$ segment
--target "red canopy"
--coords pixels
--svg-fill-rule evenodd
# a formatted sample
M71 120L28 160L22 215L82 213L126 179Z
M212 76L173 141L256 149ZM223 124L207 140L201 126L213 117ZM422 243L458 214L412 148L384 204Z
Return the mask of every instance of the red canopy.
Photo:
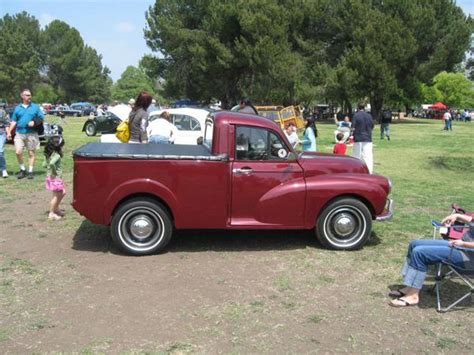
M444 104L441 102L437 102L431 106L428 107L431 109L446 110L448 107Z

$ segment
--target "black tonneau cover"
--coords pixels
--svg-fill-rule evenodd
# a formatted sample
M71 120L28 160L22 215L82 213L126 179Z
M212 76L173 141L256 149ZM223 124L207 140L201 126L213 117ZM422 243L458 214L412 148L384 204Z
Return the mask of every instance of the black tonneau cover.
M73 151L74 156L93 158L107 158L130 159L148 159L203 160L220 161L227 160L227 155L220 155L218 156L212 155L207 147L203 145L186 145L164 144L139 144L117 143L110 143L90 142Z

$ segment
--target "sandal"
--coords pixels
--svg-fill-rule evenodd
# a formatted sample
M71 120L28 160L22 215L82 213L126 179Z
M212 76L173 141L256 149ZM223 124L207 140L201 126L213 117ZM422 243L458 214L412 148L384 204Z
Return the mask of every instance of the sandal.
M406 295L405 293L400 290L402 289L397 289L399 290L391 290L388 294L389 297L398 298L404 297Z
M54 221L56 220L60 220L62 217L54 213L50 213L48 217L48 220Z
M418 302L414 303L410 303L407 301L401 298L397 298L389 302L389 305L393 307L399 308L404 307L415 306L419 303ZM393 302L398 302L397 301L402 303L395 303Z

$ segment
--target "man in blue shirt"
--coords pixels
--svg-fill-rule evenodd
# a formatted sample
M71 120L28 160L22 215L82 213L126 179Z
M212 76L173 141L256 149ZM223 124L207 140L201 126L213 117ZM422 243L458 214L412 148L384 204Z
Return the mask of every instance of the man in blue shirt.
M11 117L12 121L10 129L10 133L16 127L16 133L14 141L17 159L21 170L17 174L17 178L21 179L25 177L29 179L33 179L33 169L35 158L35 152L40 146L38 134L34 127L35 123L33 119L37 118L43 121L44 119L44 115L39 106L31 101L31 91L28 89L24 89L21 94L22 103L16 107ZM28 160L29 164L28 174L26 171L23 158L23 152L25 148L28 150L29 158Z
M370 173L373 173L372 131L374 127L372 116L364 111L365 107L365 103L362 102L358 104L358 111L354 114L353 121L353 125L354 130L353 135L354 139L353 150L353 157L360 159L365 162L367 166Z

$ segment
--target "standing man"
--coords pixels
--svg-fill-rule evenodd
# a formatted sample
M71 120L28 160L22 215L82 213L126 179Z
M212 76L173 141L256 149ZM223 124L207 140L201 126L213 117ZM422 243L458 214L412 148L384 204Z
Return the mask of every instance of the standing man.
M10 120L8 115L5 110L1 106L0 109L0 169L2 172L2 177L7 179L8 175L6 168L6 161L4 155L4 145L8 136L10 136Z
M17 159L19 164L20 170L17 174L17 179L22 179L26 177L29 179L33 179L33 170L35 158L35 151L40 148L40 143L37 131L34 128L35 122L32 120L36 118L42 121L44 120L44 115L40 109L39 105L31 102L31 91L28 89L24 89L21 93L21 97L22 103L16 107L11 117L12 121L10 129L10 132L16 127L16 133L14 141ZM26 171L23 158L23 151L26 147L29 157L28 161L29 163L28 174ZM10 133L8 138L11 139Z
M354 130L353 135L354 139L353 150L353 157L360 159L365 162L367 166L370 173L372 174L373 170L373 155L372 132L374 125L373 121L372 116L364 111L365 105L363 102L358 104L358 111L354 114L353 119L353 126Z
M449 131L447 130L452 130L451 121L452 117L449 111L447 109L446 111L443 115L444 125L444 130Z
M390 124L392 121L392 113L390 109L386 108L382 113L380 131L380 139L384 139L385 135L389 141L390 139Z

